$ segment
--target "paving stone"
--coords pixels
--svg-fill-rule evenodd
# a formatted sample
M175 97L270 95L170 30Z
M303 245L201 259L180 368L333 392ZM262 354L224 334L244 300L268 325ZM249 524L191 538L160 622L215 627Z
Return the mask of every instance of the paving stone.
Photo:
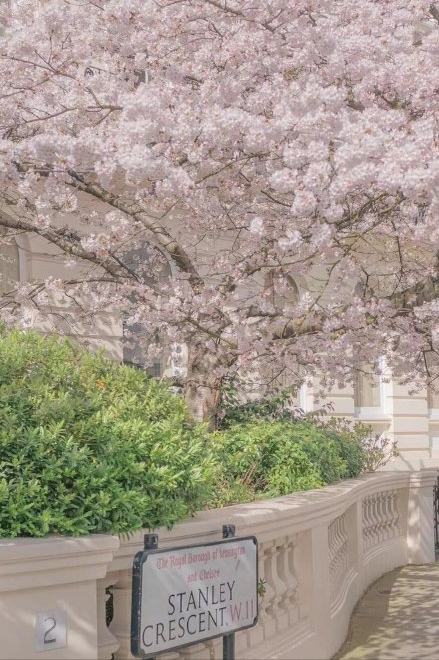
M359 602L354 610L346 642L333 660L439 660L439 562L420 566L407 566L390 572L373 584Z

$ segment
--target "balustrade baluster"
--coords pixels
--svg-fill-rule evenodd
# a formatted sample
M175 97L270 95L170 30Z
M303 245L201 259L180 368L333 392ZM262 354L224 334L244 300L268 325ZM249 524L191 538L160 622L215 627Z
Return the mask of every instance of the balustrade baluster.
M266 611L269 616L270 617L265 619L267 630L266 638L276 630L276 622L278 598L279 582L276 567L276 558L277 552L276 541L274 540L264 549L265 567L265 572L267 584L267 606Z
M331 596L332 600L336 597L343 583L343 580L349 566L348 549L348 538L345 526L345 514L344 514L331 522L328 529L329 565Z
M107 592L107 588L115 584L117 580L117 574L109 574L104 578L97 581L97 625L98 647L98 660L111 660L114 654L119 647L119 642L109 629L107 625L107 603L110 596Z
M179 650L175 655L176 660L222 660L222 639L218 639L210 640L204 643L199 643Z
M288 538L287 557L287 581L286 604L289 614L289 621L290 625L297 623L304 613L302 611L302 602L300 596L300 586L296 571L296 566L295 562L297 545L299 541L299 535L296 534Z
M394 537L394 517L395 519L394 512L393 504L394 498L394 491L386 491L386 530L387 532L386 537L386 541Z
M400 498L402 495L402 491L397 489L395 499L394 497L395 516L397 527L397 534L400 535L403 533L400 505Z
M381 522L380 507L380 500L381 494L379 493L374 496L373 500L374 504L373 503L374 526L373 545L378 545L380 541L380 526Z
M372 513L373 521L372 526L371 547L375 546L379 544L379 533L381 517L380 518L379 503L379 497L376 493L372 499Z
M369 535L370 517L369 513L370 507L370 499L367 495L362 501L362 527L363 549L363 553L368 549L369 543Z
M285 606L288 586L287 581L288 559L287 553L288 551L288 537L285 537L275 542L272 567L273 571L273 582L276 593L274 601L274 608L277 624L277 631L279 632L289 627L289 619L288 610Z
M267 568L268 563L266 553L272 545L271 541L264 541L259 544L259 565L258 569L259 577L263 586L264 593L259 599L259 621L258 626L249 630L249 643L250 647L256 646L264 641L267 637L272 635L275 631L275 624L269 611L272 599L274 596L274 590L270 583Z
M376 540L375 544L381 543L384 539L384 528L386 524L386 519L387 515L385 507L385 493L379 493L376 497L376 517L377 521L376 526Z
M119 579L113 588L113 619L109 626L110 630L117 638L120 644L119 648L114 655L115 660L130 660L135 657L131 653L131 613L132 591L132 574L131 569L119 572Z

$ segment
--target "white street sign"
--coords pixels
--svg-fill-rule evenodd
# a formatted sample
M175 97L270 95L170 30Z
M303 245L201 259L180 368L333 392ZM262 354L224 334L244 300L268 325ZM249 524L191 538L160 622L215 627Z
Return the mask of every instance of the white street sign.
M257 619L257 540L253 537L227 539L217 543L164 550L147 550L136 555L133 570L132 653L140 657L149 656L221 635L229 634L255 624Z

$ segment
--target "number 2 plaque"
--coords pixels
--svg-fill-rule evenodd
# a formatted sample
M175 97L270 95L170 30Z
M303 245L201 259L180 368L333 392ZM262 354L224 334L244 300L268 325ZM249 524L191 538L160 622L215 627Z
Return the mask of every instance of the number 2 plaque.
M49 650L64 648L67 644L67 635L66 612L61 609L56 609L46 612L37 614L36 619L35 631L36 635L35 647L37 652L51 651Z

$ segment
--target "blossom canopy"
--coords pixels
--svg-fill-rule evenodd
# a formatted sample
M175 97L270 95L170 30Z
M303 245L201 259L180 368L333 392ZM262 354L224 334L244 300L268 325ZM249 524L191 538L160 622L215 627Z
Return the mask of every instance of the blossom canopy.
M349 377L354 363L374 362L383 354L395 374L408 379L424 377L439 346L437 255L439 235L439 154L438 150L439 12L425 0L330 0L123 0L17 0L1 11L4 32L0 44L0 199L5 240L18 232L36 235L61 249L73 266L65 278L14 285L3 303L3 317L14 321L59 292L81 300L81 314L118 306L132 323L141 323L147 336L161 336L163 341L186 343L191 348L188 380L204 384L234 371L278 374L284 371L296 382L306 373L323 373L340 382ZM292 281L297 283L302 295L292 295Z

